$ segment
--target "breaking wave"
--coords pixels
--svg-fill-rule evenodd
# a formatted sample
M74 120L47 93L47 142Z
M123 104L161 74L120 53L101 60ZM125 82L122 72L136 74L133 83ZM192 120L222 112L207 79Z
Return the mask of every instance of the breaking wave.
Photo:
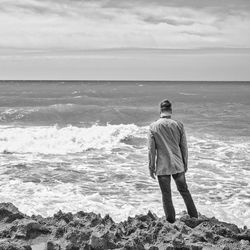
M139 127L133 124L127 125L109 125L105 126L100 126L96 125L86 128L71 126L63 127L61 128L57 126L46 126L16 127L0 126L0 152L7 153L30 153L53 154L60 154L62 155L70 153L78 153L89 150L98 149L112 150L118 147L130 147L142 142L145 138L146 128Z
M118 221L140 212L145 212L149 209L163 215L158 184L149 179L147 167L146 136L148 127L141 127L134 124L126 124L101 126L96 124L90 127L84 127L68 126L64 127L54 126L32 126L26 127L0 126L0 152L13 155L0 154L1 160L0 174L2 178L0 182L3 191L0 195L1 200L15 203L19 207L30 214L36 213L48 216L60 209L73 212L84 210L104 213L108 212ZM249 184L250 169L249 171L250 141L246 138L226 138L209 134L193 134L188 136L189 148L189 161L188 182L199 211L204 214L241 225L250 225L249 214ZM177 211L183 209L183 202L177 192L176 188L173 184L173 195ZM208 211L208 205L214 208Z

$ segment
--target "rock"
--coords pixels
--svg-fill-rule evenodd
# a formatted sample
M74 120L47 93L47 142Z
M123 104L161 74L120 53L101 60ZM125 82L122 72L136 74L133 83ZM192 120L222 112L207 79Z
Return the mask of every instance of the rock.
M93 233L90 238L89 243L89 244L92 248L97 250L100 249L113 249L117 248L116 244L113 243L109 238L107 234L101 235L99 235L95 233Z
M150 250L159 250L159 248L155 246L151 246L147 249Z
M105 225L113 225L114 223L113 219L107 214L108 215L104 215L106 216L102 219L102 223Z
M60 227L59 225L59 227L55 229L54 234L55 238L59 238L63 237L66 231L66 228L64 227Z
M218 223L228 229L235 234L241 233L240 232L240 230L235 224L218 221L220 222Z
M82 230L74 229L70 229L69 232L66 233L65 238L66 240L76 244L78 245L82 245L81 244L89 241L92 231L90 230Z
M194 244L186 246L189 247L190 250L201 250L204 248L202 246ZM214 248L214 250L215 250L215 249Z
M151 218L153 221L158 219L157 215L153 213L149 210L147 214L147 216Z
M80 250L93 250L91 246L88 244L84 244L83 247L82 245Z
M172 239L172 243L174 247L179 248L180 248L185 246L185 242L183 237L181 233L178 233L174 235Z
M62 220L63 220L67 223L68 223L73 220L73 217L72 213L63 213L60 209L59 212L54 215L54 218L59 221Z
M176 221L173 226L173 228L182 233L183 234L190 234L192 230L191 228L187 226L184 222L180 221Z
M190 218L190 216L189 215L185 215L181 217L180 220L181 221L185 223L188 227L193 228L194 228L201 224L202 222L210 220L208 218L204 216L197 218Z
M22 243L18 242L2 241L0 243L0 250L32 250L32 249L29 245Z
M228 228L226 227L222 224L218 224L214 225L211 229L215 234L225 237L231 238L235 236L234 232L233 232Z
M14 235L12 234L15 233L17 229L17 226L7 223L9 224L3 224L0 228L0 238L2 239L10 238Z
M208 218L202 215L198 218L190 218L186 213L173 224L166 222L165 217L159 218L150 211L144 215L137 215L119 223L115 223L111 217L107 214L103 219L99 214L91 213L79 212L75 214L59 212L52 217L44 218L38 215L30 217L19 212L17 208L10 203L0 203L0 250L30 250L29 242L36 246L43 246L47 250L57 250L61 249L72 250L98 250L102 249L139 250L171 250L180 249L185 250L217 249L215 250L229 249L250 250L250 230L246 228L239 229L236 225L220 221L215 218Z
M46 250L61 250L61 248L59 244L55 242L51 241L48 241L46 245Z
M234 236L239 240L246 240L250 241L250 230L249 229L245 231Z
M131 239L129 240L125 243L125 244L123 249L128 250L145 250L144 246L143 245L140 241L141 240L135 239Z
M10 223L17 219L20 219L24 218L24 214L23 214L19 211L17 207L16 207L11 203L0 203L0 221L2 221L6 223Z
M142 222L149 222L153 220L153 221L157 219L157 217L153 215L151 211L148 211L147 215L137 215L135 216L135 220L138 220Z
M80 250L80 246L79 248L76 244L73 243L69 243L68 246L67 244L65 249L68 250Z
M107 241L105 238L102 238L95 235L91 235L89 244L92 248L97 249L107 249L108 242Z
M86 226L94 227L102 223L102 219L100 215L101 214L96 214L92 212L88 213L86 213L82 211L81 211L77 213L76 212L75 218L79 218L85 225Z
M207 237L205 237L203 232L192 232L190 235L190 240L192 243L203 242L208 242L206 238Z
M157 245L158 250L175 250L174 246L172 244L168 243L167 244L162 242L161 243Z
M30 219L23 219L19 221L17 225L17 230L14 237L16 238L31 239L35 238L41 234L46 234L50 233L50 230L41 225L35 221Z

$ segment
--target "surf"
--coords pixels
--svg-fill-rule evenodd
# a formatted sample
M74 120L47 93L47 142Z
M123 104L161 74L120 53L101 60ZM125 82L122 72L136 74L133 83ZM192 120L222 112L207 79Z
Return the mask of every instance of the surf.
M102 149L108 151L117 148L131 147L134 143L133 140L141 141L140 139L145 138L146 128L142 128L132 124L124 125L126 124L114 125L107 124L106 126L94 125L90 127L81 127L71 126L60 127L56 125L52 126L36 126L22 127L0 126L0 152L5 153L25 153L48 154L57 154L64 155L68 154L79 153L90 150L97 150Z

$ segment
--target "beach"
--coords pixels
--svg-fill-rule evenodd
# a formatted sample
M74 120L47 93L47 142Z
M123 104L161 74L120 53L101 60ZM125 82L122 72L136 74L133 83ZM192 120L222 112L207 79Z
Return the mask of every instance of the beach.
M167 98L173 102L173 118L183 122L187 133L189 149L189 169L187 173L187 181L195 202L200 213L208 217L215 217L220 220L235 224L239 227L250 226L250 194L249 187L250 169L249 162L250 130L249 99L250 93L249 82L172 82L74 81L0 81L0 154L1 161L0 202L11 202L23 213L29 216L36 215L51 216L61 210L65 213L92 212L103 215L109 214L116 224L139 214L147 214L149 209L160 218L163 214L160 191L157 182L149 178L147 163L147 132L149 124L159 117L158 105L162 99ZM174 184L172 185L174 202L178 215L185 209L184 204Z

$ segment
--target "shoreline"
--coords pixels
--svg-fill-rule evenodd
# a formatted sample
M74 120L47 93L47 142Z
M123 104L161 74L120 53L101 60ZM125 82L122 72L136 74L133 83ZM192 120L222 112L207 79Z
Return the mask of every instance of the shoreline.
M215 217L209 218L200 214L198 219L194 218L190 218L187 214L183 214L175 223L171 224L165 221L164 217L160 218L150 211L145 215L137 215L119 223L115 223L109 215L102 217L98 214L91 212L88 213L81 211L74 214L70 213L57 212L54 216L45 218L40 215L35 215L29 216L22 213L11 203L0 203L0 249L3 250L69 250L96 250L109 249L132 250L153 250L190 249L194 250L219 249L225 250L236 249L245 250L250 249L250 230L246 227L240 228L233 224L217 220Z

